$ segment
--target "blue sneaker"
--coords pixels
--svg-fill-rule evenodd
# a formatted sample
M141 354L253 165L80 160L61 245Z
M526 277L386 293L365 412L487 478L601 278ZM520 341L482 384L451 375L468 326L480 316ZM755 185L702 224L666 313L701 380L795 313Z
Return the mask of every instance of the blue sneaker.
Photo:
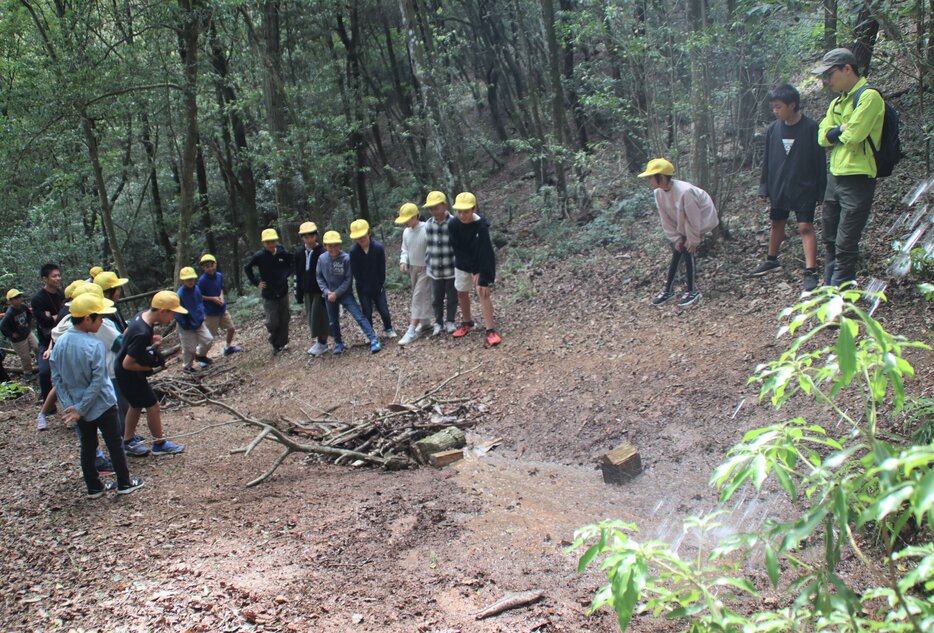
M345 350L346 349L344 344L342 343L336 343L335 346L332 351L332 355L338 355L342 354Z
M185 449L185 445L179 445L169 441L164 441L162 444L154 443L152 447L152 454L156 456L176 454L183 452Z
M149 447L143 442L141 438L134 437L133 439L128 442L124 442L124 448L127 455L131 456L140 457L148 455L150 451Z
M376 353L380 351L381 351L381 345L378 339L374 338L371 342L370 347L371 353Z
M224 351L224 355L230 355L236 353L242 352L242 348L236 345L232 345L226 347Z

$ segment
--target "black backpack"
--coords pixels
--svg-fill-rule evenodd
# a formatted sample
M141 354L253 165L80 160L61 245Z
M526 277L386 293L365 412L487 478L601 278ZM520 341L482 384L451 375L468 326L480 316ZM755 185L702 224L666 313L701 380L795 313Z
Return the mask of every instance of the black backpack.
M897 110L886 101L884 101L884 118L880 146L876 148L870 136L866 136L873 153L877 168L877 178L883 178L891 175L895 166L903 156L899 134L900 130L900 116ZM855 92L853 99L853 110L857 108L860 96L866 89L873 89L881 95L879 90L867 84Z

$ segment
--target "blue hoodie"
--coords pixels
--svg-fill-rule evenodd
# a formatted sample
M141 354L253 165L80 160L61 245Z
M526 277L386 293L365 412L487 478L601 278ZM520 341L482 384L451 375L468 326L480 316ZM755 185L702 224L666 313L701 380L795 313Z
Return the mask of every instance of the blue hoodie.
M326 299L329 292L335 292L339 298L349 291L353 277L352 275L350 258L348 254L342 251L336 258L332 258L329 253L325 252L319 256L316 272L317 282Z
M189 288L183 284L177 291L181 305L188 310L188 314L183 314L175 313L175 318L181 328L187 330L194 330L199 328L205 319L205 313L202 294L196 284L193 288Z

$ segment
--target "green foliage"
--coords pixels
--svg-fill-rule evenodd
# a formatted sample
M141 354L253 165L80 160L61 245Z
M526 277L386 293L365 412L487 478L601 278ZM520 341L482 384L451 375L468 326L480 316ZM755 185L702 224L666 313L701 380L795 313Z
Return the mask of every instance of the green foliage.
M7 382L0 383L0 401L15 399L17 399L32 391L31 387L27 386L15 381L9 381Z
M906 419L906 427L912 430L911 440L914 445L924 445L934 443L934 398L930 397L911 398L905 409Z
M578 529L572 549L589 547L579 561L581 571L599 557L610 583L596 594L591 609L607 605L616 611L623 631L634 614L650 614L683 620L691 631L741 631L829 630L924 631L934 627L934 603L928 597L934 588L934 547L930 542L934 519L934 443L900 446L879 436L877 420L884 406L898 412L905 404L904 380L915 374L902 352L928 346L888 333L860 307L862 301L876 297L857 290L823 288L781 314L789 322L780 328L779 336L792 335L790 347L778 360L758 366L750 381L760 385L760 398L769 400L777 410L796 396L810 397L826 407L836 425L814 424L800 416L748 432L713 472L711 480L725 503L748 483L760 492L773 480L798 510L786 521L769 520L754 532L733 534L713 548L699 547L696 561L682 560L665 542L636 543L633 525L610 522ZM755 589L734 564L761 551L761 564L785 608L748 613L739 606L742 595L755 596ZM684 529L710 530L711 518L686 519ZM839 562L852 556L862 568L841 576ZM841 399L862 401L861 417L840 406ZM800 550L820 542L822 556L800 556ZM924 545L915 545L912 537L920 532ZM849 577L867 588L858 591ZM866 549L867 538L877 542Z

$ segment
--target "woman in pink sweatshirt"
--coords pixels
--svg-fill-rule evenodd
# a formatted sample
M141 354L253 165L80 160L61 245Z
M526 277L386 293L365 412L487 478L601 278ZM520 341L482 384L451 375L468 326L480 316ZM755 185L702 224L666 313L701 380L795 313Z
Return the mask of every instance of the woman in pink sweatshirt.
M671 241L673 249L665 286L663 292L652 299L652 305L660 306L675 297L673 289L674 279L683 259L687 281L687 289L678 302L679 307L687 307L697 302L702 297L695 287L695 253L703 235L719 225L717 210L708 192L685 181L673 179L674 167L667 159L659 158L649 161L645 170L639 177L646 177L652 187L662 226L667 238Z

